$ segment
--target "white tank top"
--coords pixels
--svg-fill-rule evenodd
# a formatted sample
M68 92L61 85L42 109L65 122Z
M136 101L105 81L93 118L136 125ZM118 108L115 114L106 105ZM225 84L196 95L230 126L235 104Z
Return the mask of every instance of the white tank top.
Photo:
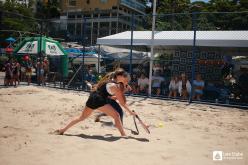
M108 83L106 84L106 88L107 92L111 95L114 95L113 91L111 91L111 87L115 86L117 84L113 83Z

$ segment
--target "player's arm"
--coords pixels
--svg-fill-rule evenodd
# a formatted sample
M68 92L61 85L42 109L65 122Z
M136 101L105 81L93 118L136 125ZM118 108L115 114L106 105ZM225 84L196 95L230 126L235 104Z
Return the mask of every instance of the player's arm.
M110 89L114 94L119 102L119 104L123 107L124 107L125 110L131 115L137 115L133 112L132 112L126 104L126 99L123 93L123 90L119 87L116 85L117 86L112 86Z

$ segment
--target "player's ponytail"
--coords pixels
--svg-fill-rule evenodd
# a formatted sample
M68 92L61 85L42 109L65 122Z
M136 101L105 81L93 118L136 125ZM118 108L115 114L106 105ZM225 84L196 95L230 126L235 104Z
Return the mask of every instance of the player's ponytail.
M113 79L114 72L111 72L107 74L102 78L100 80L97 84L96 89L100 88L101 86L110 81L111 81L112 77Z
M125 70L121 68L117 68L116 70L107 74L97 83L96 88L97 89L98 89L103 85L107 83L112 81L112 80L117 78L117 76L121 76L128 77L129 75Z

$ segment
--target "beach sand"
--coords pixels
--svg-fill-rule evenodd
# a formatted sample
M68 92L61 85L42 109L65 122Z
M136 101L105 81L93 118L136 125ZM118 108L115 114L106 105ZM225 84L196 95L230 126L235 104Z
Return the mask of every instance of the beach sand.
M138 123L140 135L132 135L129 129L135 129L133 122L133 118L125 114L124 121L125 132L131 137L126 138L122 138L117 130L114 126L111 118L107 117L102 118L103 122L95 123L94 118L97 113L97 111L89 118L68 130L65 135L54 135L49 133L63 126L73 118L81 113L89 94L82 92L69 91L30 86L22 86L15 88L0 88L0 165L9 165L88 165L154 165L213 165L217 164L224 165L248 165L248 111L241 109L199 104L189 104L185 102L171 101L133 97L127 97L131 108L136 111L144 122L150 125L151 134L147 134ZM243 155L241 160L233 160L213 161L213 151L222 151L225 153L239 152Z

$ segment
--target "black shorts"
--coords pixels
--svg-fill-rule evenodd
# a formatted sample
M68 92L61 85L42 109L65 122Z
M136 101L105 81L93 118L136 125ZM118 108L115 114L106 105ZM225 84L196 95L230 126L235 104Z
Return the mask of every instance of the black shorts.
M96 92L92 92L89 97L86 103L86 106L94 110L95 109L99 108L107 104L110 104L119 114L122 122L123 120L123 111L121 107L115 100L101 96L100 94Z
M121 107L116 101L112 99L108 99L107 103L111 105L115 110L116 111L119 113L122 123L123 123L123 111Z
M107 99L108 98L104 97L95 91L91 93L86 103L86 106L92 109L96 109L105 105L109 103L107 103Z

